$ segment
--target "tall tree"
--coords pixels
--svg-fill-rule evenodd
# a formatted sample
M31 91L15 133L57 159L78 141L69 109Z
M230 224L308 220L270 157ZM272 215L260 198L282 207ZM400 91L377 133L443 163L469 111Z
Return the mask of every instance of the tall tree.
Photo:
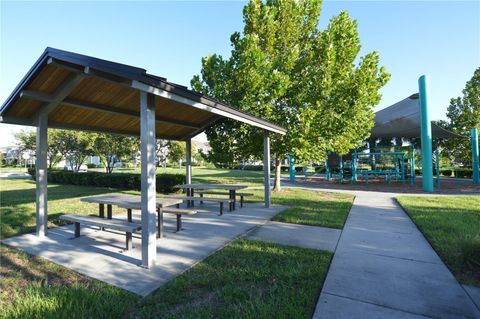
M179 166L181 166L181 161L185 158L186 154L186 147L185 142L175 141L169 141L168 144L168 156L169 160L175 162L179 163Z
M351 19L347 12L342 12L331 20L326 30L317 30L321 6L321 0L267 0L265 4L260 0L252 0L243 8L244 26L243 34L236 32L231 36L232 54L228 60L219 55L211 55L203 58L201 75L194 76L191 82L193 88L239 108L277 123L289 129L286 136L272 135L271 152L275 161L275 190L280 190L280 171L281 159L292 152L298 160L317 160L325 158L327 149L341 154L358 145L367 137L373 124L373 114L372 107L378 103L381 97L378 91L389 80L389 74L379 67L379 55L375 52L365 55L355 64L361 46L356 21ZM224 121L206 131L213 153L225 153L231 158L254 156L261 157L262 131L233 121Z
M59 151L65 159L69 164L72 171L78 172L81 166L85 161L87 156L92 154L92 148L93 140L92 135L93 134L79 131L65 130L58 130L58 145Z
M60 143L59 138L59 130L53 129L48 129L48 143L47 156L48 168L51 169L63 159L59 151L59 147ZM16 140L22 151L25 150L30 150L34 152L36 151L36 132L32 131L22 130L15 135Z
M462 92L463 96L450 99L450 104L447 110L447 120L439 121L439 124L445 128L463 136L469 136L471 128L480 128L480 68L476 68L472 77L466 84ZM471 146L469 140L451 139L440 142L441 146L443 146L443 150L455 164L471 164Z
M112 173L115 164L123 160L131 159L139 148L139 139L136 137L131 137L101 133L92 134L93 139L92 148L91 146L92 153L99 156L102 163L105 167L106 173Z
M160 165L165 168L168 157L168 140L161 139L157 139L156 141L156 145L155 150L158 166L160 166Z

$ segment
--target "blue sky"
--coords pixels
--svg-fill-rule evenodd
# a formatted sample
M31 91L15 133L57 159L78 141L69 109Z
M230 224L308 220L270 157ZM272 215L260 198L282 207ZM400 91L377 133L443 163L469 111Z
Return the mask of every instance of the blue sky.
M163 2L159 1L143 2L16 2L0 1L0 99L2 103L47 46L76 52L144 68L150 73L166 77L171 81L188 86L192 76L200 71L201 57L213 53L218 53L228 57L230 50L230 34L243 29L242 10L245 2L235 1L211 2ZM418 91L417 84L418 77L423 74L430 75L432 119L444 118L450 98L460 95L466 81L471 78L475 69L480 66L480 1L461 2L457 1L326 1L323 5L319 28L324 29L330 18L345 9L358 21L358 28L362 44L361 56L376 49L380 54L382 63L392 75L391 80L382 90L383 98L376 110L386 107ZM1 145L12 144L11 133L22 127L0 124Z

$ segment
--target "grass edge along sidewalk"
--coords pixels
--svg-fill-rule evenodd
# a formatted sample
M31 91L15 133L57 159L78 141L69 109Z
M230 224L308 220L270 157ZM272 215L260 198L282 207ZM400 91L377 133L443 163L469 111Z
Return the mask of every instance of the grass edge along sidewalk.
M24 318L28 317L55 318L65 318L69 316L77 318L90 318L94 317L111 318L125 317L136 318L156 318L161 314L162 318L230 318L234 317L251 318L270 318L278 315L282 317L311 318L332 257L332 253L316 250L286 246L265 242L239 239L232 242L163 286L153 294L144 299L123 290L87 277L38 257L1 245L2 262L0 266L2 277L0 306L2 310L0 318Z
M456 277L459 282L480 287L480 196L399 196L397 200L401 206L417 226L438 254Z

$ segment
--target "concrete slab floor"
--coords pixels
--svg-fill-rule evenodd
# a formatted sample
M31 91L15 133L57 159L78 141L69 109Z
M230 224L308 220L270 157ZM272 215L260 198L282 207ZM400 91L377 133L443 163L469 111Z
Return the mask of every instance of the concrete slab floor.
M222 216L218 216L218 205L204 204L202 208L202 213L183 219L183 231L174 233L176 220L174 215L165 214L165 223L166 237L161 239L157 240L157 264L149 269L140 267L141 253L140 234L134 235L133 242L134 248L130 251L125 251L125 234L113 231L101 231L94 227L81 227L82 236L78 238L73 238L73 225L64 226L50 229L47 237L39 238L33 234L27 234L2 240L2 243L45 258L51 261L86 275L140 295L146 296L179 274L255 226L263 224L287 207L281 206L273 206L269 209L265 209L262 204L249 204L244 207L233 212L227 212Z
M335 249L340 236L341 230L329 228L294 224L271 221L266 224L256 228L246 235L246 239L259 240L265 240L284 245L294 246L328 251L333 252Z

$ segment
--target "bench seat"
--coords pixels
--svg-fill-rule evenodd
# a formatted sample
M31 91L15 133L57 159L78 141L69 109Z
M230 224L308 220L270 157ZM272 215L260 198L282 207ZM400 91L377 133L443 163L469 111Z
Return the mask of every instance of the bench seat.
M215 191L197 191L196 193L200 195L200 197L203 197L204 194L209 195L225 195L229 196L230 194L229 192ZM255 195L252 193L236 192L236 196L239 196L240 198L240 206L242 209L244 202L244 197L248 197L253 196Z
M132 233L141 229L141 225L140 224L117 219L105 219L100 217L81 215L70 214L66 215L61 215L58 219L74 222L75 226L75 237L80 237L80 224L86 224L99 227L112 229L124 232L126 233L126 249L129 250L132 248Z
M169 207L164 207L166 208L162 208L162 213L174 214L177 218L177 232L179 232L182 228L182 218L181 220L182 215L192 216L193 215L197 213L197 211L190 209L185 209Z
M189 201L199 201L202 203L204 202L202 201L216 202L220 204L220 215L223 215L223 207L225 202L229 203L233 203L233 200L231 199L210 198L206 198L187 196L183 196L169 195L166 197L170 198L179 199ZM231 211L231 206L230 209Z

